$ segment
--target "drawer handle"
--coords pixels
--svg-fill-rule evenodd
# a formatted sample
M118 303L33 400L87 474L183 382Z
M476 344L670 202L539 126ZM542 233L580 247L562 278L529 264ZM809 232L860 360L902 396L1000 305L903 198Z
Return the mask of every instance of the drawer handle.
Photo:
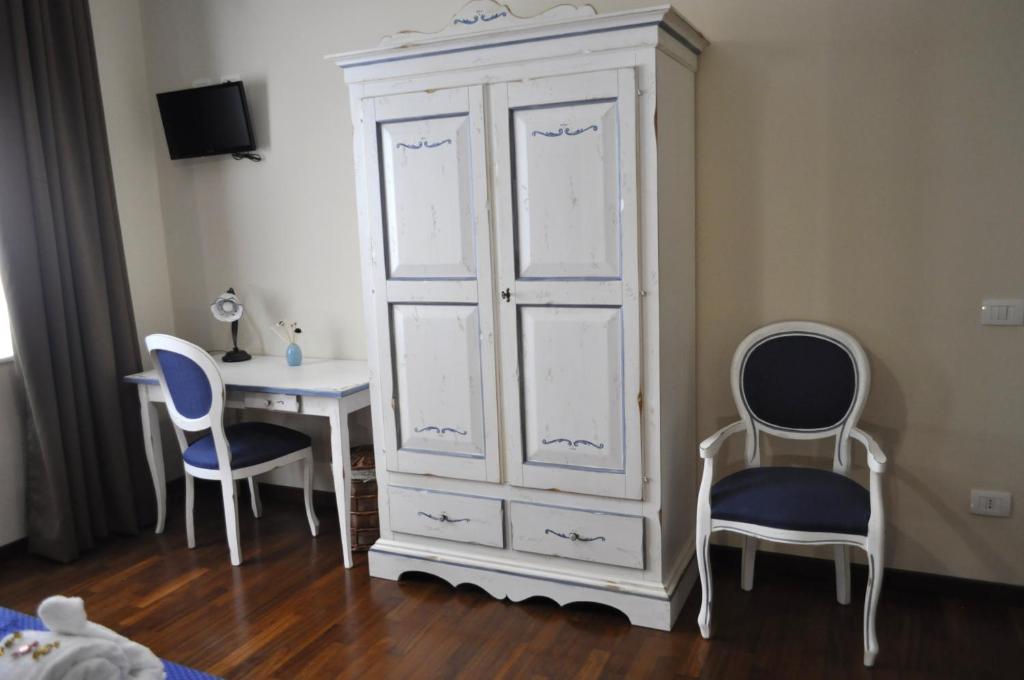
M438 522L447 523L469 522L470 518L461 518L455 519L451 518L443 511L440 516L435 516L425 512L420 511L417 514Z
M542 444L547 445L559 443L566 443L570 448L574 449L581 445L586 445L598 449L603 449L605 445L602 443L596 443L583 439L572 440L567 438L557 438L553 439L542 439Z
M441 427L434 425L427 425L429 426L418 427L414 430L416 433L420 433L428 431L432 431L442 435L450 432L456 434L464 436L467 434L467 431L462 430L452 427Z
M544 534L551 534L567 540L575 542L579 541L586 542L590 542L599 540L604 541L606 540L604 536L584 537L575 532L571 532L568 534L564 534L550 529L546 529Z

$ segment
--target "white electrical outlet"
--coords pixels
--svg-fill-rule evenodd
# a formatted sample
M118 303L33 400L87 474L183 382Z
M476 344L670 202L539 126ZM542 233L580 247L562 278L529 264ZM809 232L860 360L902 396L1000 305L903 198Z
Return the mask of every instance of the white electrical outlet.
M971 495L970 506L972 514L1000 517L1007 517L1011 515L1012 494L1008 492L971 489Z

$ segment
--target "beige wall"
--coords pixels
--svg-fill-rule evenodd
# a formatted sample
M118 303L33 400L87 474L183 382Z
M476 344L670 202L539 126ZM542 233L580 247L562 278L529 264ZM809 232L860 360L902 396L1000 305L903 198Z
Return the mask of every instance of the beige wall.
M760 324L783 318L815 319L839 325L859 337L871 356L875 379L864 422L888 450L889 563L895 567L1024 584L1024 520L976 518L967 512L970 487L1007 489L1022 499L1024 440L1018 426L1024 407L1024 329L980 328L977 308L983 295L1023 296L1024 135L1019 129L1024 102L1024 6L1016 2L679 0L673 4L711 39L698 79L699 424L706 435L736 413L727 388L728 359L741 336ZM341 73L321 60L323 54L373 46L380 35L404 28L439 29L462 0L285 3L268 0L141 0L147 83L148 121L159 181L160 215L144 212L164 224L173 316L179 333L209 346L224 347L227 330L210 320L207 305L216 293L233 284L243 296L250 312L244 343L257 351L280 354L283 348L265 328L280 316L300 320L309 355L365 357L347 95ZM226 75L240 75L246 83L266 162L259 164L222 159L169 162L151 93ZM601 12L650 5L650 0L595 1ZM515 11L529 15L554 3L513 1ZM141 227L126 223L126 241ZM145 267L130 251L130 269Z
M881 2L686 2L678 5L712 40L698 79L699 424L707 434L734 412L726 384L729 358L738 338L753 327L776 319L809 318L839 325L857 336L870 354L875 379L863 422L891 454L886 490L890 566L1024 584L1024 520L1019 510L1012 519L980 518L967 512L971 487L1007 489L1024 501L1024 437L1019 426L1024 409L1024 329L979 327L978 308L983 295L1024 296L1024 190L1024 136L1019 123L1024 104L1024 5L1016 2Z

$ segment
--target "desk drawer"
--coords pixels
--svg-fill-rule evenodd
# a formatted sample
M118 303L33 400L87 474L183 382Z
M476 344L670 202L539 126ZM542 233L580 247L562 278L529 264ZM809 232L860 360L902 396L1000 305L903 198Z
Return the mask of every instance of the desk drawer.
M299 397L294 395L267 393L259 393L249 392L244 394L244 404L246 408L297 413L300 409Z
M504 548L503 505L500 499L477 497L405 487L389 486L388 491L388 502L391 529L397 532L461 542Z
M512 546L515 550L640 569L644 566L643 517L605 513L520 502L514 502L510 505L512 534Z

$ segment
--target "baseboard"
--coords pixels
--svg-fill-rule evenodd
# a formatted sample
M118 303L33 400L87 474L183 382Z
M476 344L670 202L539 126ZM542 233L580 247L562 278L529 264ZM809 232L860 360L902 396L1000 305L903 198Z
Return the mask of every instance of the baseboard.
M4 559L16 555L26 554L27 550L28 541L27 537L24 537L0 546L0 559Z
M886 567L884 574L884 589L944 594L964 595L970 597L1024 603L1024 586L1000 583ZM821 558L762 551L757 552L756 574L761 575L764 570L798 575L802 578L825 581L834 581L835 575L833 561ZM739 569L741 548L727 545L711 545L711 555L716 568L734 566ZM851 573L855 579L866 580L867 567L863 564L851 563Z

